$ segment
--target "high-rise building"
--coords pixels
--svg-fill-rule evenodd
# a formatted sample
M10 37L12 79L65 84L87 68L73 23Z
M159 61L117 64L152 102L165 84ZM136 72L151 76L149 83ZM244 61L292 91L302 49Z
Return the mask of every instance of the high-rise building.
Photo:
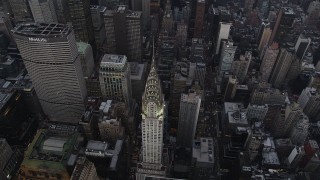
M214 143L213 138L208 138L202 137L195 141L192 150L192 156L193 170L192 176L194 177L191 179L209 179L213 176L214 172Z
M267 47L264 55L262 61L260 68L261 77L261 81L264 82L268 82L269 79L274 65L276 61L279 51L279 47L277 43L273 43L272 45Z
M77 48L75 37L72 28L67 25L60 24L33 23L29 24L19 24L13 31L13 35L16 41L25 65L28 71L44 111L48 116L51 121L56 121L72 123L78 123L79 120L84 109L84 100L86 96L86 92L85 83L81 67L80 57Z
M188 26L187 24L183 22L181 22L177 23L177 25L176 38L178 42L181 47L185 47L186 46L187 36Z
M15 22L21 22L32 21L33 17L30 9L28 0L10 0L9 3L11 7L14 17Z
M262 54L263 50L269 43L270 38L272 31L271 26L270 28L270 23L268 22L262 22L260 29L261 37L258 38L260 38L259 41L258 52L259 50L260 56Z
M141 62L142 45L141 24L141 19L142 13L138 11L130 11L127 6L120 5L116 9L112 10L107 10L104 15L105 26L106 30L106 44L107 46L105 50L107 53L111 53L120 54L126 55L129 61L134 61Z
M277 60L275 66L274 64L273 72L270 79L270 83L273 84L274 87L279 88L283 86L284 84L285 79L293 61L295 57L295 55L292 49L290 48L281 48L278 57L277 55Z
M12 36L11 32L12 26L12 22L11 24L10 18L5 15L1 14L0 17L0 32L4 34L4 36L11 42L9 43L14 43L14 38Z
M152 0L143 0L142 3L142 13L143 27L145 28L149 25L150 21L150 15L151 17L150 10L150 4L151 6L150 1Z
M196 38L202 38L202 35L204 23L205 6L205 0L197 0L196 7L195 18L194 33L193 37Z
M122 55L109 54L105 54L102 58L100 65L99 76L100 83L102 95L104 98L126 102L128 108L132 107L131 106L131 100L132 96L131 91L130 68L128 61L126 56Z
M234 58L236 52L237 46L234 46L233 42L228 40L229 41L224 41L220 42L222 43L221 47L222 46L220 59L219 66L219 74L222 75L224 74L222 73L230 72Z
M198 119L201 102L201 97L199 96L194 92L190 92L187 94L181 94L180 107L180 111L178 127L177 136L177 145L181 147L190 148L192 147Z
M221 22L220 21L219 26L218 32L216 45L215 50L215 54L218 55L220 51L220 45L222 40L225 39L227 40L229 36L230 29L232 24L223 22Z
M173 10L170 9L166 10L164 15L162 19L162 24L160 32L161 31L167 33L171 35L173 31L174 28L174 24L172 11Z
M320 10L320 1L318 0L314 0L316 1L311 1L307 10L307 13L308 15L306 20L306 24L309 25L315 25L319 22L320 12L319 14Z
M90 77L93 72L94 68L94 63L93 52L90 44L89 44L82 42L77 42L77 48L80 55L81 66L82 68L84 78L85 77Z
M151 67L149 75L146 82L145 91L142 98L142 120L141 124L142 132L142 147L141 152L142 158L142 162L138 164L137 172L136 176L137 180L143 180L146 175L151 175L166 176L166 168L163 164L162 160L163 146L163 132L165 113L165 107L164 96L162 93L161 82L158 76L156 62L155 64L155 59L154 48Z
M246 50L245 55L240 55L240 58L232 62L231 71L233 75L237 78L240 84L242 84L243 83L245 79L251 62L252 56L252 55L251 51L247 51Z
M55 23L57 23L58 22L56 12L53 1L51 0L29 0L29 5L35 22Z
M90 11L90 1L84 0L69 0L68 3L70 18L76 39L77 41L81 41L87 43L88 43L95 49L94 29Z
M272 88L258 88L254 90L252 95L251 98L251 104L262 105L268 104L269 105L284 105L287 95L286 93L282 93L280 90Z
M302 114L302 110L298 103L293 103L289 105L288 106L287 104L285 109L284 107L279 115L281 117L276 118L274 122L272 130L274 137L285 137L290 135L290 133L299 121Z
M94 180L98 180L100 179L97 174L96 169L94 164L85 157L79 157L77 160L76 164L75 166L71 177L70 180L90 180L88 179Z
M53 0L53 2L55 9L58 23L64 24L68 24L66 23L70 22L70 16L69 12L68 1L62 0Z
M130 0L130 6L132 10L137 11L142 11L142 3L146 2L144 1L146 0Z
M238 84L238 82L236 78L231 76L229 76L228 82L226 88L224 96L224 100L226 101L230 101L235 97L236 93L236 88Z
M320 94L318 89L308 87L304 89L299 97L298 102L303 110L304 113L309 117L310 121L314 122L318 122L316 121L319 120L320 116L319 114L320 110Z
M295 45L295 52L297 56L300 59L298 60L302 60L304 57L308 49L311 42L311 39L309 38L304 37L304 36L305 35L301 34L298 39Z
M106 33L104 21L103 14L105 13L106 9L106 7L100 6L91 6L90 10L93 24L96 47L99 51L103 51L103 47L106 40Z
M279 43L288 35L288 33L291 29L296 16L294 10L290 7L282 7L277 14L276 22L275 23L272 32L269 42L269 45L275 41Z
M299 122L295 125L290 134L290 138L293 144L294 143L296 145L302 145L305 141L308 135L309 124L309 120L307 116L303 114L300 117L300 118Z

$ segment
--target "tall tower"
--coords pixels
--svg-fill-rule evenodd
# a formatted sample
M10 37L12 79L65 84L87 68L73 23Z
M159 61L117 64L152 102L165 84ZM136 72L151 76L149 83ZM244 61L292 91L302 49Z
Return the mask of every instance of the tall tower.
M272 45L266 48L265 54L263 57L262 62L260 67L261 79L264 82L268 82L270 76L274 65L276 61L278 53L279 53L279 46L277 43L273 43Z
M221 40L226 39L228 39L230 30L232 24L230 23L228 23L220 22L219 27L219 32L217 40L215 54L218 55L219 53L220 48Z
M197 124L198 118L201 102L201 97L199 96L194 92L189 92L189 94L181 94L180 109L179 122L178 126L177 141L178 146L182 147L191 148L192 148L195 133Z
M165 176L166 172L166 168L162 164L163 135L164 116L165 110L164 96L161 89L161 82L158 76L156 62L155 64L154 44L153 47L153 54L151 67L150 72L147 79L144 93L142 97L142 120L141 124L142 130L142 163L138 164L137 175L137 180L144 179L146 175L152 175Z
M287 74L295 56L294 52L292 49L288 48L282 48L277 58L276 64L274 66L273 72L271 76L270 83L273 84L274 87L278 88L282 87Z
M90 9L90 1L84 0L69 0L68 4L70 17L74 31L77 41L82 41L88 43L95 49L94 29L93 26L91 14Z
M19 22L32 21L32 14L30 9L29 6L28 0L10 0L9 3L11 7L12 11L14 15L15 22Z
M85 87L85 83L81 67L80 57L77 48L75 37L72 28L67 25L61 24L31 23L26 24L20 24L13 30L13 34L27 70L30 76L37 94L40 100L43 109L51 121L57 121L77 124L84 110L84 101L87 92Z
M33 16L35 22L42 22L51 23L53 22L57 23L58 22L56 12L53 1L51 0L29 0L29 3Z
M194 28L195 27L194 33L193 37L196 38L201 38L202 36L203 26L204 22L205 6L205 0L197 0L196 13L195 24Z
M127 57L123 55L105 54L102 59L100 65L99 73L99 77L102 95L105 98L123 101L127 103L127 107L131 107L131 88L130 71L130 67L127 60Z
M105 52L113 54L111 53L126 55L129 61L141 61L142 47L141 23L142 12L137 11L133 11L129 10L127 6L119 5L116 9L112 10L108 10L104 13L104 17L106 33L106 43Z

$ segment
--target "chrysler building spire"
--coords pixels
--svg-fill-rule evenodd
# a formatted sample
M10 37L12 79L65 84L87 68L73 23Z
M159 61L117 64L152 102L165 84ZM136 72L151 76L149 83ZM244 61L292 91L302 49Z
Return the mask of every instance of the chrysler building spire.
M142 132L142 147L141 151L142 159L141 157L142 162L138 165L137 174L137 180L143 179L147 175L152 175L165 176L166 172L166 168L162 164L163 137L164 111L165 106L164 103L164 97L162 93L160 80L158 76L156 63L155 60L154 39L153 42L153 51L151 67L146 83L145 90L142 99L142 120L141 124Z

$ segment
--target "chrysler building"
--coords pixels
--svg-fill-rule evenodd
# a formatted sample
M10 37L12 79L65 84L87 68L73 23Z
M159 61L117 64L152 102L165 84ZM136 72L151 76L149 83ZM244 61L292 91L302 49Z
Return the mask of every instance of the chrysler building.
M142 132L142 142L141 163L138 164L137 173L137 180L144 180L146 176L151 175L161 176L165 176L166 172L166 167L162 165L163 136L164 112L165 105L164 100L164 96L162 93L161 87L160 80L157 73L157 67L155 62L154 43L153 46L153 51L152 62L150 72L147 79L144 93L142 99L142 120L141 124Z

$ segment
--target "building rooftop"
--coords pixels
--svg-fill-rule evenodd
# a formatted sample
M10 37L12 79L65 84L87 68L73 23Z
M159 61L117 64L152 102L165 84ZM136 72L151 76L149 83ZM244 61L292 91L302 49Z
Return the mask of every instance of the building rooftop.
M262 160L263 164L274 165L280 165L280 164L277 153L275 152L264 152L262 153L263 161Z
M19 24L11 31L15 34L27 36L29 36L29 41L36 41L45 42L45 39L31 38L34 37L54 37L61 36L59 37L67 36L72 30L71 26L65 24L47 23L21 23L23 24Z
M48 129L40 129L37 133L32 142L28 147L25 153L25 157L21 165L28 168L37 169L44 169L42 168L57 170L61 170L66 168L66 165L77 142L79 137L80 137L78 132L70 132L69 134L61 133L55 133Z
M238 110L234 112L228 112L228 120L229 124L245 125L248 125L248 120L246 115L246 111Z
M100 67L115 67L113 66L119 67L117 66L121 67L125 67L123 66L125 65L127 61L127 57L124 55L108 54L106 54L102 57Z
M200 139L194 142L193 151L192 150L193 158L198 162L203 163L207 163L214 164L214 149L213 145L214 143L212 138L200 138Z
M244 104L242 103L226 102L224 104L224 110L226 115L228 112L234 112L240 110L244 108Z
M146 68L145 64L140 64L136 62L129 62L130 66L131 73L130 76L131 80L141 80L145 71L145 66Z
M108 144L107 142L97 141L89 140L86 147L86 151L95 152L105 152L108 148Z

